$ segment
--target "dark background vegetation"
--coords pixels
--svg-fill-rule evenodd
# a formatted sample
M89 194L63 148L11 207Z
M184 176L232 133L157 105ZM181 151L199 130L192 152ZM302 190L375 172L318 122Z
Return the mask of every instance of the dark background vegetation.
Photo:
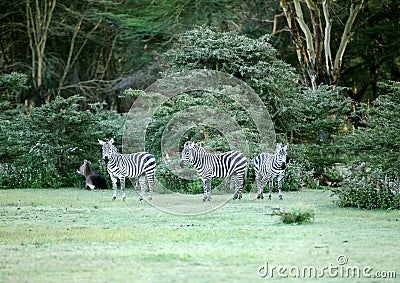
M399 148L400 112L400 1L383 0L329 1L270 0L232 1L203 0L181 1L90 1L68 1L0 0L0 141L0 187L7 188L82 186L82 178L74 173L85 158L92 160L96 170L105 173L97 140L114 137L121 146L124 119L136 96L127 95L127 89L144 89L160 78L179 71L205 68L229 73L243 80L257 92L266 105L274 123L278 142L289 143L290 165L285 182L285 189L297 190L302 187L316 187L316 182L311 177L316 173L325 175L332 179L341 179L351 193L340 190L336 191L345 206L373 207L352 201L362 197L359 189L373 183L376 193L385 194L379 207L396 207L393 202L399 189L400 152ZM231 111L248 134L249 141L256 145L259 137L251 135L254 126L241 109L229 101L221 104L219 99L202 99L202 93L188 93L179 100L168 102L156 116L147 134L152 137L149 145L157 159L161 157L159 146L162 130L175 112L193 105L207 105ZM174 177L160 161L158 173L160 180L170 184L172 191L199 192L198 184L190 184ZM198 127L189 136L207 146L226 150L217 132ZM367 161L367 171L360 174L349 169L358 161ZM248 186L250 190L254 178L250 172ZM326 32L327 21L332 27ZM338 66L334 64L336 58L340 58ZM254 149L251 158L258 154ZM367 194L375 191L369 187Z

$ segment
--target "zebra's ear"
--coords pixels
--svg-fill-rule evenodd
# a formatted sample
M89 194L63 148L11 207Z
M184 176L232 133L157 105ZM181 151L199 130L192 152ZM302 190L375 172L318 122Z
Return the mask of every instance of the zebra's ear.
M98 140L99 144L104 145L105 143L105 142L99 139Z
M286 152L287 151L288 145L287 143L283 148Z
M110 139L109 143L112 144L114 143L114 139L112 137L111 140Z
M281 145L279 142L276 146L276 152L279 152L281 149Z

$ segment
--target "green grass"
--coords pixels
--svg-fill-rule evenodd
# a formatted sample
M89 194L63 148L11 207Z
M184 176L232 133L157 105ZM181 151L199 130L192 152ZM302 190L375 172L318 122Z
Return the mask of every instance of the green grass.
M303 267L312 265L319 269L330 264L338 266L337 257L344 254L348 259L348 266L370 266L374 271L397 271L397 278L400 278L400 249L398 244L400 233L400 211L372 211L338 208L333 204L329 192L319 191L308 191L285 193L281 202L275 193L272 200L254 200L247 197L239 201L229 201L219 208L199 215L183 216L166 213L145 202L138 202L130 189L126 203L119 200L111 201L111 191L85 191L77 189L60 189L56 190L0 190L0 282L282 282L286 281L299 282L294 278L280 278L275 270L274 277L261 278L256 271L268 261L269 266ZM203 203L199 195L185 202L180 202L176 195L155 194L153 203L175 211L207 211L228 196L214 196L212 203ZM288 210L301 206L309 208L315 212L315 219L311 223L300 225L284 225L273 212L277 207ZM325 278L304 278L299 281L338 282L383 282L383 279L347 278L333 278L326 274ZM385 279L390 283L399 279Z

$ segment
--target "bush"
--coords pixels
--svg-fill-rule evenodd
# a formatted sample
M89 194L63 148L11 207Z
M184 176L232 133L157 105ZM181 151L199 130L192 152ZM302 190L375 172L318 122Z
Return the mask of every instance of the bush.
M204 69L220 71L230 74L242 80L255 90L264 101L277 130L287 132L295 128L296 114L296 104L292 103L294 99L297 99L298 87L296 83L297 76L291 66L278 58L278 52L270 42L270 35L265 35L256 39L249 38L235 31L227 32L217 32L207 27L198 27L181 35L176 45L164 54L168 69L164 75L169 75L178 72L199 69Z
M115 137L117 141L121 142L121 130L123 117L111 111L103 112L96 110L94 112L81 110L80 104L84 101L84 97L74 96L66 99L59 97L44 106L32 109L30 115L20 114L7 119L0 118L1 135L5 136L7 143L0 146L0 154L2 162L0 173L0 187L7 188L23 188L77 186L82 183L82 176L77 175L76 170L82 163L84 159L92 159L95 170L99 167L97 161L101 159L101 151L96 139ZM95 104L93 109L99 108Z
M288 162L287 167L285 172L285 176L283 180L282 189L285 191L297 191L304 187L308 184L309 178L311 178L310 171L307 171L307 170L304 163L296 160L292 159ZM277 190L277 186L274 186L274 190Z
M314 210L308 207L295 207L297 208L293 208L290 210L283 210L280 208L275 209L274 208L273 215L279 215L281 220L284 224L299 224L308 223L314 220L314 214L315 216Z
M400 114L400 82L392 82L384 83L379 83L380 96L373 104L373 108L365 104L362 110L363 114L362 121L367 127L356 129L354 134L350 134L344 138L343 145L349 150L347 151L355 154L359 160L363 160L368 162L369 167L380 171L385 175L391 178L399 178L400 164Z
M333 190L333 191L337 198L335 201L339 207L353 207L367 209L400 209L400 189L398 181L389 181L377 173L367 174L369 173L356 173L346 178L343 182L343 187Z
M4 111L11 110L15 109L18 104L21 100L21 93L28 89L27 84L27 76L21 73L13 72L14 73L0 75L0 111Z

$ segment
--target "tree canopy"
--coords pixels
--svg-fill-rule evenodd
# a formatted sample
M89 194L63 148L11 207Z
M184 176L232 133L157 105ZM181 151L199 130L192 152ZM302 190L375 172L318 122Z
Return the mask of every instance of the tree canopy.
M366 98L375 99L377 95L377 82L381 79L396 79L400 73L398 45L399 35L399 1L360 0L351 2L342 0L306 1L293 0L283 1L206 1L202 0L190 1L92 1L22 0L12 1L0 0L1 10L0 73L22 72L28 75L30 88L19 99L21 103L27 100L28 104L39 105L50 101L59 95L66 97L77 94L84 96L90 101L108 101L108 107L125 112L129 106L119 96L125 88L144 88L158 78L163 60L161 54L170 48L180 34L199 25L206 25L221 31L235 30L244 35L255 38L271 33L271 43L278 51L282 59L303 73L303 82L314 87L321 83L349 87L349 94L356 102Z

